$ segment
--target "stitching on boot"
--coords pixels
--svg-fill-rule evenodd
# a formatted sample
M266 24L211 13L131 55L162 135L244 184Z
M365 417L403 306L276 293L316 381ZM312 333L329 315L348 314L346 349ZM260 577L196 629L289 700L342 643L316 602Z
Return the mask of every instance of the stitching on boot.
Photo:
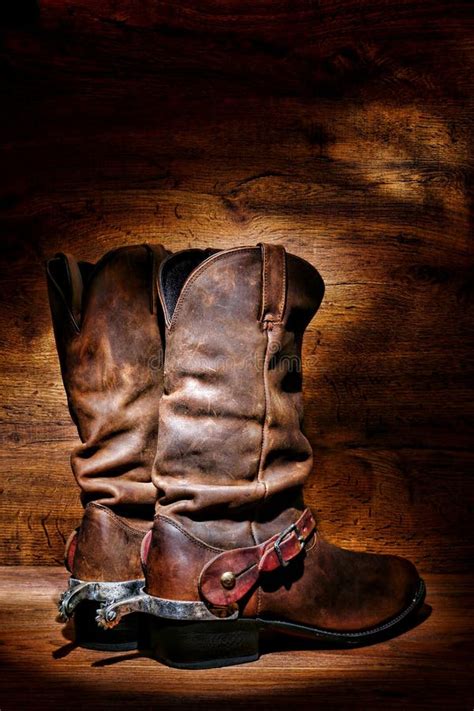
M175 307L169 328L170 332L174 327L178 316L181 310L185 295L195 280L220 258L223 259L237 252L244 253L250 253L255 251L258 247L245 247L243 248L237 248L218 253L213 255L199 265L184 286L179 296L178 301Z
M104 513L122 528L128 531L131 531L133 535L141 538L145 535L146 531L142 531L133 527L132 525L124 521L116 514L110 510L106 507L93 502L89 504L87 508L93 508L100 511Z
M199 547L210 551L214 551L225 552L227 549L218 548L210 545L198 538L191 534L182 527L177 523L168 517L161 514L156 514L154 518L155 521L159 520L163 521L172 526L186 537L190 542Z

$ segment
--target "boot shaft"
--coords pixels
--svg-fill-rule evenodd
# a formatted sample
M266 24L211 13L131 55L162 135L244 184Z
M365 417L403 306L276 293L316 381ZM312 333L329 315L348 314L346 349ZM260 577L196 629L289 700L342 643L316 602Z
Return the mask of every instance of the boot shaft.
M302 508L301 488L312 467L312 449L302 431L301 346L304 330L320 304L324 292L321 277L310 264L276 246L262 245L257 247L232 249L208 255L194 250L191 260L188 253L173 255L162 264L159 277L159 290L166 322L166 352L163 397L160 404L159 440L152 478L158 491L157 513L169 517L194 535L212 545L253 545L286 526Z
M50 304L59 359L70 412L82 442L72 453L71 464L85 505L90 502L106 505L133 519L149 519L143 507L150 511L154 504L156 493L150 478L157 436L157 411L162 389L162 369L163 353L158 314L155 282L158 265L167 253L163 248L143 245L121 248L108 253L95 265L77 262L70 255L58 255L47 263L47 276Z

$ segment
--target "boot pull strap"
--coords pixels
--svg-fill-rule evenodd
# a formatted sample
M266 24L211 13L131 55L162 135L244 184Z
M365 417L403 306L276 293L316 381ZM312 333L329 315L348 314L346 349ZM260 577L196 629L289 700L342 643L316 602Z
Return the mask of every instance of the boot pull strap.
M63 302L77 332L79 332L80 328L83 290L83 280L79 265L76 260L72 255L65 253L57 253L54 258L47 263L47 273L48 279L53 286ZM61 271L56 271L55 265L59 266Z
M282 246L259 243L262 254L262 305L261 309L260 320L264 325L265 329L271 329L274 323L278 323L282 321L286 304L287 278L286 251Z
M83 283L81 272L76 260L70 253L65 253L56 255L64 260L67 275L69 283L70 291L69 298L70 296L69 306L74 319L78 325L80 324L82 303Z
M150 293L150 310L152 314L157 314L158 292L158 286L157 282L158 276L158 272L160 265L163 261L170 253L161 245L151 245L147 243L143 244L143 246L147 251L151 264Z

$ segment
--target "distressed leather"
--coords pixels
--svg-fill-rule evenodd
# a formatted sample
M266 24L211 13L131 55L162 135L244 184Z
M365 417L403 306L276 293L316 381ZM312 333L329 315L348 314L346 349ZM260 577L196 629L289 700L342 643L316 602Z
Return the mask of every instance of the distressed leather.
M156 448L158 407L162 391L162 370L163 354L159 318L161 311L157 300L156 277L160 263L168 253L160 246L141 245L121 248L108 253L95 265L77 261L70 255L58 255L47 263L47 281L56 342L71 417L77 426L81 442L72 452L71 463L86 511L77 535L71 543L74 555L67 555L73 576L80 579L110 581L141 577L139 550L144 532L150 528L156 495L151 479L151 468Z
M162 282L159 291L169 325L166 330L165 389L160 405L158 447L152 479L158 491L158 512L186 523L188 530L218 546L225 540L230 547L245 547L261 542L291 523L303 509L301 487L312 468L312 450L301 428L303 412L301 390L300 353L302 331L322 299L322 280L312 266L295 256L288 256L288 302L283 321L273 323L269 330L262 314L262 250L256 246L220 252L209 257L192 271L183 288L172 314L168 312ZM309 285L303 291L296 273ZM266 498L270 504L260 506ZM269 390L275 388L276 398Z
M149 594L171 599L188 600L207 599L202 585L215 560L240 558L239 549L254 550L299 519L304 508L302 488L313 466L311 448L302 428L301 344L305 328L319 307L324 289L321 277L310 264L274 245L227 250L211 255L181 274L181 284L173 283L173 298L167 298L166 260L162 266L159 290L167 324L164 387L159 416L159 439L152 477L158 491L155 521L146 552L146 584ZM336 631L367 630L395 617L411 603L420 580L412 563L397 557L345 551L324 541L317 531L299 555L295 555L288 566L260 572L239 602L242 614L298 623ZM226 599L225 593L212 601ZM215 593L216 577L211 581Z
M103 582L120 581L143 578L143 574L140 556L140 546L145 533L151 527L148 520L141 521L135 518L130 520L116 514L108 507L94 503L89 503L86 507L81 524L74 542L74 553L69 565L70 571L75 578L86 581L91 580ZM66 562L68 557L66 553Z

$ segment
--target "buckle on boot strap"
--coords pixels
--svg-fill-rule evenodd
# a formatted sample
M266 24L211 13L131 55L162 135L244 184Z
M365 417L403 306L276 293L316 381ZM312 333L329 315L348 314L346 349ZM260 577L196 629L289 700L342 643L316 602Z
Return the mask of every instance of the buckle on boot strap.
M207 603L216 606L229 606L240 600L254 585L258 580L261 573L270 572L288 566L290 562L302 552L315 529L316 525L314 518L310 510L306 509L298 520L281 532L259 545L247 548L242 548L226 551L213 558L203 569L200 576L199 585L200 594Z

